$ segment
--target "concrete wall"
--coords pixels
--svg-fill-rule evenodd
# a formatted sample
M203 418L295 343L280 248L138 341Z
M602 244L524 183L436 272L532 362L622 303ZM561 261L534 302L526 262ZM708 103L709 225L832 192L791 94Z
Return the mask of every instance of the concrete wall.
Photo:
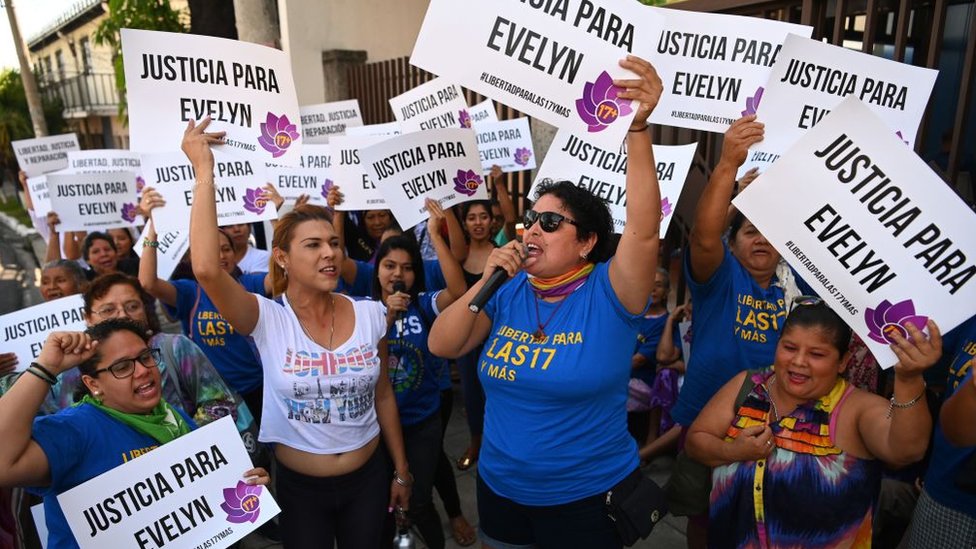
M405 56L411 53L428 5L428 0L279 0L279 9L283 49L290 54L300 104L312 104L332 99L326 97L322 65L322 51L338 49L366 51L370 62Z

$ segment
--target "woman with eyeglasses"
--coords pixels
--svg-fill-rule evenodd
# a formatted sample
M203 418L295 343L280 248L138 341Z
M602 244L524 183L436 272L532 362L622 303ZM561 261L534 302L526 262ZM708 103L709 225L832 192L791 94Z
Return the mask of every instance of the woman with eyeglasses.
M644 312L649 307L659 246L660 198L647 122L662 92L662 82L649 62L629 55L620 65L636 73L639 78L614 81L620 99L633 102L637 112L627 136L627 220L615 257L611 258L612 218L604 200L568 181L542 185L533 208L525 213L523 243L512 242L491 252L481 279L436 319L428 342L432 353L454 359L484 344L476 369L486 391L485 430L477 484L479 519L485 547L621 547L622 542L607 514L606 497L622 481L639 478L636 442L628 433L625 408L633 348ZM479 313L473 314L467 306L496 269L504 269L511 277Z
M157 276L157 233L151 224L144 242L143 255L139 265L139 281L145 290L164 304L171 315L179 319L185 334L201 349L223 378L243 399L259 424L261 419L263 392L262 362L251 338L241 334L223 317L208 293L195 279L165 280ZM266 296L271 295L270 279L267 273L242 273L237 265L233 240L225 231L219 229L217 246L218 252L218 266L231 276L231 280L249 292ZM140 206L151 219L154 211L166 202L151 186L143 190ZM197 255L191 249L191 256Z
M91 327L85 332L54 332L48 336L36 361L0 401L0 486L30 487L44 496L45 514L49 533L48 546L60 548L78 547L55 496L187 433L195 426L192 420L161 397L158 349L149 347L147 334L141 326L126 319L112 319ZM79 404L55 414L34 419L37 411L57 376L76 367L88 393ZM268 484L269 478L265 469L257 468L243 473L249 484Z
M851 328L818 297L801 296L785 321L771 367L739 373L710 400L688 431L686 449L691 457L712 468L708 541L710 547L821 548L870 546L873 508L880 486L882 465L900 468L923 458L932 428L922 373L941 357L942 339L936 324L930 320L926 323L927 336L912 323L886 332L898 361L894 367L894 393L890 400L854 387L842 376L848 360Z

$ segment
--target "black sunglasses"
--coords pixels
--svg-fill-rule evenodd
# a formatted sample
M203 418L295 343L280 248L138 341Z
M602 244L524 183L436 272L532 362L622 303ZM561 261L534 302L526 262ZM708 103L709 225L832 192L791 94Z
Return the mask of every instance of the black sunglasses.
M96 376L101 373L107 371L111 373L116 379L126 379L134 374L136 361L147 369L154 368L158 368L161 354L159 348L147 348L136 357L127 359L122 359L112 364L105 368L95 370L92 376Z
M797 306L817 306L825 304L824 300L818 296L808 295L801 295L793 299L789 312L792 312Z
M525 230L529 230L536 221L540 221L540 226L544 232L551 233L557 230L561 222L564 221L573 225L579 227L578 223L558 213L549 211L545 212L537 212L533 210L527 210L524 215L523 223Z

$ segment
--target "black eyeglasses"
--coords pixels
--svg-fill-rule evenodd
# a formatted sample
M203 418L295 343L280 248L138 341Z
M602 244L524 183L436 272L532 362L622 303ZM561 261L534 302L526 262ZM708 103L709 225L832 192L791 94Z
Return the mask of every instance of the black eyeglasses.
M561 222L564 221L578 227L578 223L558 213L549 211L545 212L537 212L533 210L529 210L525 212L523 222L525 230L529 230L536 221L540 221L540 226L544 232L551 233L557 230Z
M160 350L157 348L148 348L134 358L124 359L119 360L105 368L96 370L92 373L96 376L101 373L107 371L111 373L116 379L124 379L133 375L136 362L149 369L158 367L160 360Z
M823 299L817 296L809 295L801 295L793 299L789 312L792 312L796 307L801 306L816 306L821 305L825 303Z

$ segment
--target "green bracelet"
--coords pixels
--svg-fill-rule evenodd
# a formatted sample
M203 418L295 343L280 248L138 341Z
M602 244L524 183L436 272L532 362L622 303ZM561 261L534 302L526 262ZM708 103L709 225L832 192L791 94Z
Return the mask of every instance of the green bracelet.
M158 248L159 242L157 241L144 240L143 243L143 247L145 248L150 247L154 248Z

